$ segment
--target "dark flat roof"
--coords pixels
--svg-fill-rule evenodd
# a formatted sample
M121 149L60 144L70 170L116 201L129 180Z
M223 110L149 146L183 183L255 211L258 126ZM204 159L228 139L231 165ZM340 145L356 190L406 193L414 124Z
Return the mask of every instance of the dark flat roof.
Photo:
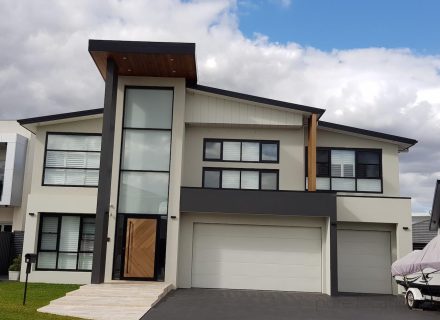
M190 83L197 83L197 73L195 51L195 43L161 42L131 41L107 40L97 40L91 39L89 42L89 52L103 78L106 79L107 67L107 60L110 58L116 63L118 75L127 76L173 77L184 78Z
M431 218L430 225L429 229L432 231L437 230L439 229L440 211L440 180L437 180L434 195L433 203L431 213Z
M413 139L384 133L380 132L363 129L355 127L348 126L324 121L319 121L318 126L324 128L333 129L337 131L342 131L378 138L391 141L396 142L403 144L402 149L407 149L415 144L419 141Z
M264 104L271 105L278 107L291 109L305 112L310 113L315 113L321 115L325 112L325 109L317 108L288 102L270 99L252 95L231 91L221 89L202 85L195 84L193 85L187 85L188 88L209 93L220 95L252 102Z
M99 108L95 109L91 109L79 111L65 113L49 115L29 118L26 118L17 120L17 121L20 125L36 123L43 122L53 121L58 120L72 118L101 114L103 113L103 108Z

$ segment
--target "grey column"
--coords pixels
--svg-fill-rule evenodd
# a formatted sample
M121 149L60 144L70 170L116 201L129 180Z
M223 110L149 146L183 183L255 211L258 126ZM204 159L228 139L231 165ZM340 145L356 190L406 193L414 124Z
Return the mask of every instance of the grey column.
M331 274L330 278L331 282L331 295L334 296L338 295L338 258L337 235L337 222L335 218L330 217L330 264Z
M114 139L116 108L116 102L118 79L118 73L117 66L112 58L107 58L107 71L105 83L105 90L102 135L99 180L97 202L95 236L93 262L91 281L93 284L104 283L107 241L108 222L110 199L112 168Z

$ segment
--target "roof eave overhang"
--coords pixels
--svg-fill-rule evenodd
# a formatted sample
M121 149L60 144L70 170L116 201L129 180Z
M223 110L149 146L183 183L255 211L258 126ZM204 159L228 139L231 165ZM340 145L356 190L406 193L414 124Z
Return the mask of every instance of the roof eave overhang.
M95 40L91 39L89 42L89 52L103 78L106 79L107 58L111 58L116 62L119 76L139 76L160 77L185 78L188 83L197 83L197 73L195 51L195 43L157 42L126 41L106 40Z
M397 145L399 152L404 152L408 151L410 147L414 146L418 141L413 139L398 136L375 131L369 130L348 126L338 124L324 121L319 121L318 126L319 129L340 133L354 135L352 136L366 137L370 139L391 143Z

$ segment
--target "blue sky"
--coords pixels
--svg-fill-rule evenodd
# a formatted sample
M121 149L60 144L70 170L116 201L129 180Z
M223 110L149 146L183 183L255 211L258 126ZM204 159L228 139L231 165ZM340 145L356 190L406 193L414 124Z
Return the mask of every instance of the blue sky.
M296 42L304 46L311 46L324 50L375 47L398 48L410 48L419 54L440 54L440 1L433 0L317 0L242 0L238 2L239 28L247 37L252 37L255 32L267 35L270 40L282 43L291 42Z

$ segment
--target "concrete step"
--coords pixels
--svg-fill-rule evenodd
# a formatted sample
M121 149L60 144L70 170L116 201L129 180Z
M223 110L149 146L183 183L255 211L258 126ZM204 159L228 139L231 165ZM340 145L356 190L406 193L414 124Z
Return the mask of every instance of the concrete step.
M82 286L77 290L67 293L64 297L54 300L47 306L41 308L37 311L48 313L78 317L88 319L104 320L118 319L135 320L141 317L174 287L170 284L155 282L113 282L103 284Z

